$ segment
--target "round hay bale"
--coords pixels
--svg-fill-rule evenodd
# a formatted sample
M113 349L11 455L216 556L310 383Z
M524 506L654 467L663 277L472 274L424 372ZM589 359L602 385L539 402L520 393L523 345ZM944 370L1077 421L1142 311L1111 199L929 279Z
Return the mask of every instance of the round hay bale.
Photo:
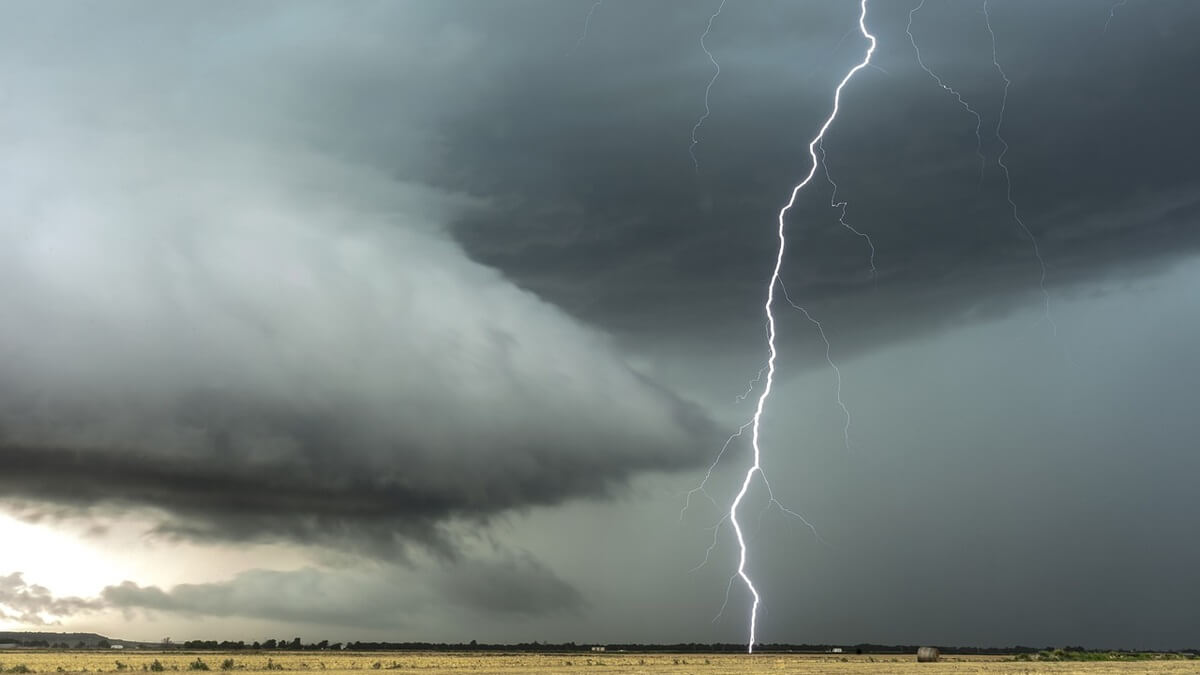
M919 647L917 654L917 662L937 662L940 657L939 649L932 647Z

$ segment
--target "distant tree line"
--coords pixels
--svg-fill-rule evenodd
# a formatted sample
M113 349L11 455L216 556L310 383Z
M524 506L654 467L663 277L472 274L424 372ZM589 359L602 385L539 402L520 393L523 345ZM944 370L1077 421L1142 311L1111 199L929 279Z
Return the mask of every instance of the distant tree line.
M518 643L482 643L474 640L463 643L362 641L332 643L327 640L305 644L300 638L247 642L190 640L182 643L163 643L167 647L192 651L280 650L295 651L342 650L351 651L424 651L439 652L501 651L551 653L590 652L593 646L604 646L608 652L620 651L650 653L741 653L747 650L746 643L683 643L661 644L631 643L556 643L535 641ZM871 654L915 654L919 647L928 645L889 645L873 643L845 644L817 644L761 643L755 645L755 652L802 653L825 653L839 647L846 653ZM1037 654L1041 652L1054 651L1054 647L1036 647L1017 645L1002 647L974 647L936 646L942 654L969 655L990 655ZM1077 645L1057 649L1082 653L1115 651L1104 649L1088 650ZM1200 648L1174 652L1200 656ZM1124 650L1129 653L1141 653L1131 650Z
M359 651L445 651L449 652L494 651L556 653L590 652L593 646L603 646L610 652L618 651L652 653L740 653L746 651L746 643L675 643L671 644L544 642L537 641L517 643L481 643L474 640L464 643L359 641L343 643L326 640L306 643L298 636L291 639L279 638L248 642L242 641L188 640L180 643L165 637L158 643L123 641L117 642L131 647L171 650L226 652L248 650L258 651L273 650L300 651L340 650ZM845 653L872 654L915 654L919 646L935 646L943 654L972 655L1035 655L1058 652L1080 654L1131 654L1151 653L1132 650L1086 649L1080 646L1054 647L1033 647L1020 645L1003 647L962 647L931 645L887 645L874 643L844 644L812 644L764 643L755 645L755 652L825 653L839 647ZM110 649L113 642L100 636L88 641L79 640L73 642L48 640L43 638L15 639L20 633L0 634L0 642L14 644L21 648L67 649ZM1173 653L1200 657L1200 649L1184 649Z

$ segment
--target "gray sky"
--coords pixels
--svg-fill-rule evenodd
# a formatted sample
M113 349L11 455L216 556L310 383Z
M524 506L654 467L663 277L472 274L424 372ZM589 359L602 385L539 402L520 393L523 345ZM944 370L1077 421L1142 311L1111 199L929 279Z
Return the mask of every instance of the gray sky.
M739 398L765 361L762 303L774 255L776 214L810 164L806 145L829 112L833 87L864 54L854 1L729 0L705 42L720 65L692 162L687 149L714 71L698 40L718 3L605 0L586 22L592 0L417 1L382 3L6 3L0 9L0 535L22 542L0 567L0 628L53 623L130 638L634 641L745 641L749 596L735 583L718 619L737 554L724 514L750 458L745 438L736 439L684 514L680 511L729 436L751 416L756 393ZM778 383L763 420L763 460L776 498L821 533L773 507L759 482L744 506L752 573L765 595L759 639L771 642L906 642L1157 647L1195 646L1197 469L1195 408L1200 171L1195 162L1200 4L1144 0L1114 8L1107 2L990 1L1003 92L981 3L927 0L910 24L924 61L980 113L977 121L919 67L906 30L915 2L870 3L866 22L879 41L873 64L852 79L823 147L848 223L872 237L875 275L867 242L841 226L823 170L790 210L783 284L824 328L841 387L812 322L780 302ZM1002 151L1016 207L1046 263L1047 315L1034 248L1007 203ZM90 558L86 575L51 561L52 555Z

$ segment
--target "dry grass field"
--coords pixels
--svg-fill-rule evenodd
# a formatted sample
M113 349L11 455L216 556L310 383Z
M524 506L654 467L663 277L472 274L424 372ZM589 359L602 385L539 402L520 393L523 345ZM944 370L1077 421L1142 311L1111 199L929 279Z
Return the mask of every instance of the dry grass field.
M366 675L361 671L384 670L420 671L426 673L644 673L667 674L704 673L728 675L746 673L795 673L806 674L835 673L1075 673L1102 674L1161 673L1200 674L1200 660L1175 660L1128 662L1021 662L999 657L950 656L937 663L917 663L914 656L856 656L764 654L757 655L715 654L540 654L485 652L461 653L350 653L331 651L311 652L241 652L67 651L19 650L0 652L0 670L4 673L120 673L180 672L197 675L206 668L213 672L323 671L329 675L349 674Z

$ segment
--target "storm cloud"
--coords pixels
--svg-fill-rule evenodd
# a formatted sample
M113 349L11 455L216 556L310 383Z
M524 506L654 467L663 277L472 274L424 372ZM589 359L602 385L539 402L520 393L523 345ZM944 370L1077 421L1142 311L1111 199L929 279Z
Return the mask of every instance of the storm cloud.
M448 563L397 566L387 563L327 569L312 567L290 570L251 569L224 581L179 584L165 588L126 581L105 587L95 598L59 597L43 586L26 582L19 571L0 577L0 619L41 626L109 611L125 613L166 614L189 617L242 618L349 628L416 628L433 623L452 623L464 616L480 616L509 621L549 616L575 615L587 606L580 591L527 553L490 551L465 560Z
M242 2L170 3L124 0L100 5L30 2L0 5L0 509L50 530L80 518L87 542L133 551L58 599L34 562L13 563L4 616L89 619L97 601L116 632L264 631L305 624L344 638L632 641L744 640L749 596L730 582L735 541L721 520L744 477L747 444L734 443L705 479L724 439L750 417L765 352L762 302L777 242L774 219L793 186L810 168L807 143L829 111L832 89L863 52L855 2L729 1L705 41L721 65L692 162L687 149L714 69L697 42L718 2L447 0L396 3ZM1195 403L1200 179L1198 3L1182 0L1121 4L1100 0L994 0L987 4L1008 86L993 61L982 1L870 2L866 25L880 40L872 64L854 77L824 141L825 165L787 216L786 292L821 321L828 346L801 313L778 311L778 367L760 433L772 494L755 481L743 504L755 517L748 566L768 600L760 634L767 640L1190 647L1199 549L1186 531L1196 509ZM981 113L980 124L916 64L909 19L924 60ZM1012 197L1045 262L1046 312L1034 243L1014 219L1000 158L1010 167ZM875 273L867 243L839 224L833 181L848 223L873 238ZM813 523L822 538L771 506L772 496ZM172 550L204 562L175 569Z
M55 597L47 587L25 582L21 572L14 572L0 578L0 619L18 621L25 624L40 626L51 624L56 617L75 615L81 612L95 611L104 607L102 602L74 597Z
M1133 279L1152 275L1197 250L1200 181L1188 128L1200 109L1200 97L1180 83L1193 80L1198 48L1181 27L1200 20L1195 4L1145 3L1103 32L1110 7L1084 3L1004 2L990 6L999 59L1011 81L1003 121L1000 116L1004 81L994 66L980 3L929 1L913 17L912 30L926 62L981 112L981 142L975 138L976 120L919 68L906 29L914 2L871 5L867 27L880 39L874 65L858 74L844 92L841 113L822 144L849 223L874 239L876 276L866 242L840 226L823 170L788 215L789 247L783 273L789 292L837 330L839 354L850 355L1038 303L1040 269L1030 241L1012 217L998 160L1004 135L1018 213L1039 242L1052 295L1072 295L1084 284L1117 274ZM662 3L647 7L617 1L596 12L586 44L569 59L531 59L507 89L486 93L452 129L454 166L470 177L453 185L485 185L487 193L500 194L510 227L499 228L473 213L457 220L455 232L470 253L583 319L607 326L634 344L650 341L756 343L762 291L775 244L772 225L794 182L809 171L808 140L829 111L831 93L841 75L862 57L865 41L854 29L858 3L736 3L726 8L706 41L722 68L710 97L711 114L698 134L698 172L686 152L712 67L695 42L708 14L688 3Z
M509 555L498 558L458 563L427 572L423 585L407 569L394 567L332 570L309 568L292 571L250 570L224 582L179 585L165 590L155 586L140 586L130 580L104 589L97 604L124 611L148 611L212 617L241 617L348 627L416 627L457 611L510 618L578 612L584 604L580 592L528 555Z
M635 472L691 467L711 435L703 412L631 368L607 337L466 257L444 231L453 214L480 207L476 200L398 179L367 163L314 147L314 135L286 128L297 100L238 81L241 63L221 63L205 27L185 7L152 15L161 30L200 40L194 51L169 51L154 63L117 36L159 39L108 12L97 20L113 23L110 37L91 35L77 43L37 42L70 30L53 7L18 7L32 33L4 43L27 59L0 132L0 251L0 446L5 456L0 495L26 509L149 508L162 515L162 531L202 538L359 539L387 552L390 533L452 551L438 526L456 518L484 521L503 511L609 494ZM307 75L286 47L306 34L281 13L229 10L283 44L284 55L260 61L282 85ZM233 77L227 89L212 91L214 74L193 72L203 64ZM85 71L59 69L59 59L97 58ZM410 148L404 164L417 167L429 158ZM459 37L436 46L454 53Z

